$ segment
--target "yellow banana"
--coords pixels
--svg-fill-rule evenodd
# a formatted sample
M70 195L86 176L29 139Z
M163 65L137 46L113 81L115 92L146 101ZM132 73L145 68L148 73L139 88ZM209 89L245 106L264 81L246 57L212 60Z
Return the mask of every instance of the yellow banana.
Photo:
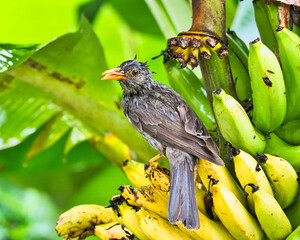
M135 187L139 188L142 186L148 186L150 183L148 178L146 178L144 168L145 168L144 164L137 162L133 160L127 160L123 162L123 166L122 167L125 173L130 181Z
M243 205L246 209L247 207L247 200L242 190L231 176L226 167L220 166L219 166L208 161L203 159L198 159L197 166L197 170L202 182L206 189L208 189L209 185L209 179L208 177L209 175L216 180L218 180L222 182L239 200Z
M130 187L132 186L125 185L118 188L121 192L121 196L125 198L127 203L134 206L143 207L157 214L166 219L168 219L167 208L168 208L168 204L166 200L159 196L152 187L148 186L149 187L143 187L140 189Z
M258 220L263 230L269 239L272 240L285 239L292 231L292 227L287 217L278 203L275 198L263 189L259 187L254 184L247 184L253 188L252 192L254 203L255 212Z
M274 191L275 198L280 205L283 209L287 207L293 203L296 199L298 194L299 188L299 184L297 180L298 176L296 172L291 165L287 161L282 158L275 155L265 154L262 156L258 156L261 166L266 174L269 180Z
M59 236L67 235L67 239L70 238L74 238L83 234L87 231L89 231L89 228L102 223L106 223L115 222L116 218L111 208L106 208L102 206L96 205L80 205L75 207L60 215L56 223L55 229Z
M111 205L117 218L119 223L123 225L127 228L137 237L141 240L149 240L150 238L146 235L141 227L140 220L138 216L137 217L137 212L140 211L141 207L139 207L129 206L124 198L118 195L114 196L112 200L110 200Z
M264 238L264 234L259 225L257 221L244 207L241 203L236 197L225 185L218 181L213 181L211 188L213 196L213 200L216 213L223 224L231 234L235 238L239 240L259 239L261 240Z
M285 85L280 65L274 53L270 50L258 38L250 43L250 48L248 61L248 65L251 82L253 105L253 122L257 128L266 133L272 132L283 123L286 113L287 105Z
M126 240L133 239L133 236L129 230L124 228L124 227L117 222L112 222L112 223L96 225L94 229L94 235L102 239L103 240L108 240L112 239L117 240Z
M190 238L184 233L175 225L170 224L168 221L156 214L152 212L148 211L142 207L141 207L139 211L136 212L136 214L139 219L139 223L141 228L148 237L149 239L154 240L160 239L185 240L189 240Z
M163 198L168 199L169 197L170 177L170 171L167 169L161 167L149 162L150 163L145 166L145 172L147 177L150 181L152 186Z
M213 91L213 107L216 119L220 130L223 137L232 144L235 148L239 148L250 153L254 155L257 153L262 154L264 150L266 142L264 137L259 131L255 129L248 117L242 106L231 96L225 93L221 88L217 90Z
M286 160L292 165L296 172L300 172L300 145L297 146L291 145L287 143L281 139L274 133L270 133L266 138L267 142L265 150L266 153L278 155Z
M273 191L269 182L264 172L259 166L257 162L251 155L247 153L242 150L234 149L232 149L232 153L233 157L235 172L238 179L242 187L249 183L252 183L258 186L266 191L273 196ZM248 198L248 205L252 213L254 213L254 207L252 194L250 190L251 189L247 189L247 193L249 194Z

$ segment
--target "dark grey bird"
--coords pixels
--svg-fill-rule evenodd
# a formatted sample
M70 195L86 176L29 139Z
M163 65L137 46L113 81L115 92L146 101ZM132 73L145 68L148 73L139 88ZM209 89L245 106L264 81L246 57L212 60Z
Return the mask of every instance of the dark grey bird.
M105 71L102 80L118 80L123 90L122 104L123 112L133 126L147 141L152 146L157 149L160 153L168 158L170 166L170 185L168 205L168 216L170 223L174 224L180 222L188 229L199 229L200 223L195 193L194 172L197 158L202 158L219 165L225 165L219 155L219 150L205 127L199 118L182 97L171 88L153 80L152 75L145 63L138 62L134 59L122 63L119 67Z

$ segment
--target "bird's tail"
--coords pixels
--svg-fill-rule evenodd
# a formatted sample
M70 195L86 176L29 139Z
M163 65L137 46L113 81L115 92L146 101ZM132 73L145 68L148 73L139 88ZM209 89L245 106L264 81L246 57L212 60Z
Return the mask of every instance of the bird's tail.
M170 171L171 175L169 196L168 207L168 215L170 223L174 224L180 222L188 229L199 229L200 223L195 193L194 175L194 171L196 160L190 155L177 149L170 149L166 149L167 154L170 164Z

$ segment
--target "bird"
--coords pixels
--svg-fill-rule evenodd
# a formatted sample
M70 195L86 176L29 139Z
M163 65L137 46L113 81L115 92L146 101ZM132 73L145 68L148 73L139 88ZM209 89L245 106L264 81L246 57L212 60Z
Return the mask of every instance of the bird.
M152 76L153 72L148 69L147 62L139 62L135 59L123 62L120 66L103 72L101 80L117 80L120 84L123 91L121 103L124 114L132 125L144 138L150 145L158 150L160 153L149 161L156 161L160 156L164 156L168 159L170 167L170 184L168 204L168 218L170 223L177 224L180 222L188 229L196 230L200 228L200 222L195 193L195 167L198 158L202 158L218 165L224 166L224 163L219 154L219 150L203 123L192 109L186 102L183 97L176 92L170 87L154 80Z

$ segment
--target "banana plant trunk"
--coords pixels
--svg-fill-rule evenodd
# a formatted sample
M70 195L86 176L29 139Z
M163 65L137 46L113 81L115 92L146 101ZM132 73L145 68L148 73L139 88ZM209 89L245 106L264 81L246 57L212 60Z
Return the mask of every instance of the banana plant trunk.
M193 23L190 31L204 31L217 36L223 43L227 45L226 30L225 1L226 0L217 0L213 1L209 0L192 0L193 14ZM236 98L236 94L231 71L228 55L224 56L220 58L214 51L210 60L199 57L199 63L203 77L207 94L212 109L213 111L212 95L212 91L220 88L224 89L227 93ZM218 132L220 152L226 166L231 173L233 173L233 165L230 159L229 148L224 144L226 143L219 130Z

